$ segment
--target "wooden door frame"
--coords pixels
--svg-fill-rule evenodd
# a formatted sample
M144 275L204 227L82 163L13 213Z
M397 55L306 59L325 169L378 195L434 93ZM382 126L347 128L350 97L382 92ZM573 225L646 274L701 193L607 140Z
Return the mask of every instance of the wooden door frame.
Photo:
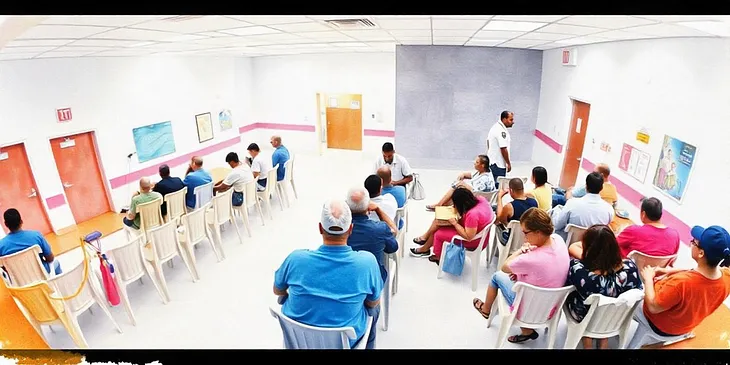
M54 158L54 162L61 186L62 193L66 202L66 205L70 207L69 201L65 191L63 188L63 184L53 152L51 142L53 139L69 137L75 135L91 133L92 140L97 163L100 173L107 201L112 211L117 211L117 209L112 198L110 182L106 175L98 145L97 134L97 129L94 128L90 129L82 129L48 137L47 142L47 146L48 150ZM75 224L78 224L82 222L76 222L74 217Z
M5 143L0 143L0 152L2 152L2 148L18 145L22 145L22 147L25 153L29 169L30 169L32 179L34 187L35 188L41 203L44 218L54 234L56 230L50 218L50 213L47 204L46 200L41 192L41 189L37 182L35 175L35 171L30 154L28 152L27 143L27 139L23 139ZM1 212L5 210L0 209Z
M568 131L560 172L558 183L559 186L565 171L565 167L568 156L568 151L570 144L570 140L573 133L573 121L575 118L576 102L588 105L589 109L589 116L590 114L591 102L585 99L569 95L568 97L570 102L570 117L567 131ZM586 128L584 133L583 144L583 148L581 152L580 159L581 160L578 165L578 171L576 176L580 174L580 170L582 167L582 163L585 150L585 145L587 137L589 118L586 118L585 123ZM575 185L577 181L572 184Z

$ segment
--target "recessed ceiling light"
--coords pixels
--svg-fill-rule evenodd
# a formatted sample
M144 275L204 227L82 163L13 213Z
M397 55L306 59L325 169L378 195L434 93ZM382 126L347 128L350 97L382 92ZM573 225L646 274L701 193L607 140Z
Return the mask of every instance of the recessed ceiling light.
M730 23L719 21L691 21L687 22L680 22L676 24L691 28L711 34L723 37L730 37Z
M532 31L548 24L543 22L511 21L504 21L494 20L486 24L482 29L483 30L513 31Z

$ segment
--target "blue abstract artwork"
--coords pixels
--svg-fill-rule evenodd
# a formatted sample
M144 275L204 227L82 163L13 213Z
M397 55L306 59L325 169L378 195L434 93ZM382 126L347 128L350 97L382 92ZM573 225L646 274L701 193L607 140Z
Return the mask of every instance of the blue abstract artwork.
M170 121L134 128L133 133L138 160L140 163L148 161L167 155L174 153L176 151L172 129L172 125Z

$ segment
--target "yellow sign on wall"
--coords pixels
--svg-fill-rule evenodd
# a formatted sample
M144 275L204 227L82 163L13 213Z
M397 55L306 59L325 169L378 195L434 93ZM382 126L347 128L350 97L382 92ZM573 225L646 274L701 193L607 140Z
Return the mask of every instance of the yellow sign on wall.
M637 141L647 144L649 143L650 138L649 134L641 131L638 131L636 137Z

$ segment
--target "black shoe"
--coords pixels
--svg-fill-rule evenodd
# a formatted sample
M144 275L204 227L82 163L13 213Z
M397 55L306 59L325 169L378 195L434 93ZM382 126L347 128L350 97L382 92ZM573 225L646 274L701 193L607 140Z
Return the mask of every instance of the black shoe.
M410 251L411 256L423 258L426 258L430 256L431 255L430 250L425 252L417 252L415 248L411 248Z

